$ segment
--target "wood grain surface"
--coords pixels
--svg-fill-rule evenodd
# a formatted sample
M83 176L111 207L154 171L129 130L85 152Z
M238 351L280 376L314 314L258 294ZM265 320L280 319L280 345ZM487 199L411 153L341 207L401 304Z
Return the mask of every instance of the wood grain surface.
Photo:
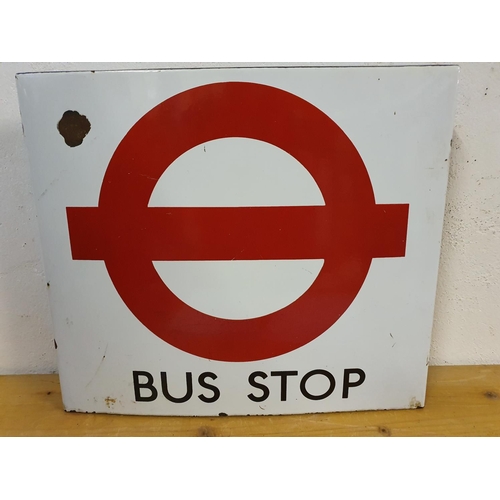
M58 375L24 375L0 377L0 436L259 436L500 436L500 366L485 366L454 366L430 367L426 406L420 409L282 416L210 417L152 417L67 413L63 410Z

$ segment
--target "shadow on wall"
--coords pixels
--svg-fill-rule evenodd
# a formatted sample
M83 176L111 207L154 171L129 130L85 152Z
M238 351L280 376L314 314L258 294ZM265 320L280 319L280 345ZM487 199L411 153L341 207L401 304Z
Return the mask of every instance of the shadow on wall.
M436 355L436 346L441 340L439 332L447 330L440 327L441 323L446 320L447 310L447 302L453 294L452 286L453 276L450 270L449 261L454 259L452 253L457 251L460 241L457 232L457 224L462 223L456 210L455 201L462 188L459 181L463 178L459 174L460 167L464 162L465 151L463 143L456 126L453 131L449 161L449 173L445 207L440 259L434 315L431 348L429 360L431 365L449 364L446 361L442 362Z

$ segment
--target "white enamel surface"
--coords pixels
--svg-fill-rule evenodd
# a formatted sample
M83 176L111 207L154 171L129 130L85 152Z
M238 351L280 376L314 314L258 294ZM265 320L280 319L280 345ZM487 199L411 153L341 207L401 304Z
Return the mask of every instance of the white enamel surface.
M217 261L175 262L162 261L154 263L156 270L164 282L177 297L195 309L209 315L221 318L238 320L259 317L280 310L298 299L312 284L320 272L324 260Z
M64 401L67 408L88 411L151 414L248 414L338 411L384 408L406 408L424 400L445 198L457 70L452 67L411 67L407 68L263 69L23 75L19 77L19 95L39 217L46 272L57 344ZM104 173L116 147L130 127L151 108L178 92L206 83L233 80L257 82L285 89L312 103L333 118L355 144L367 167L378 203L410 203L406 257L374 260L361 291L344 315L320 337L294 352L262 361L231 364L200 358L175 349L152 334L133 316L114 289L102 261L72 261L65 214L66 206L96 206ZM206 302L202 288L190 294L191 284L213 286L217 264L154 263L164 280L182 300L217 314L255 315L285 304L306 289L319 263L307 263L312 274L293 268L270 271L260 283L258 273L245 270L247 282L252 273L253 289L246 290L223 262L218 297ZM184 404L173 404L160 397L152 403L134 402L131 370L151 371L159 389L159 373L167 370L173 393L182 394L185 372L192 372L195 380L204 371L216 372L221 398L210 405L199 400L200 388L195 384L194 398ZM198 165L175 172L180 193L169 191L169 180L153 194L150 205L167 206L169 196L181 205L188 199L179 195L193 185L193 202L211 204L218 198L230 204L225 183L215 182L217 168L224 178L229 148L212 165L211 194L205 198L199 184L189 182ZM296 176L288 193L276 192L277 198L287 196L286 203L301 204L300 197L290 195L302 182L309 201L323 204L310 178L282 152L267 151L282 164L269 179L269 186L278 185L282 175ZM265 379L272 395L260 405L249 400L248 374L257 371L297 370L300 376L290 379L287 402L280 401L278 377ZM69 149L54 127L67 109L77 110L88 117L93 127L81 146ZM299 378L314 369L329 370L338 381L333 395L321 401L306 400L299 391ZM266 288L281 298L273 304L269 297L259 307L227 308L226 293L251 301L249 293L259 294ZM245 203L268 203L272 191L250 179L238 188ZM367 380L346 399L342 398L342 370L359 367L366 371ZM308 381L309 392L321 392L324 382L318 376ZM205 152L193 151L193 159ZM266 156L265 146L258 155Z
M312 176L297 160L283 150L262 141L243 138L226 138L208 142L191 149L175 160L168 168L157 183L148 206L190 207L299 206L324 205L323 196ZM263 316L279 310L295 301L312 285L323 265L323 260L240 261L154 262L155 268L164 282L177 297L195 309L212 316L228 319L245 319Z
M148 206L170 206L174 207L205 206L263 206L324 205L323 196L315 181L306 169L288 153L266 142L244 138L227 138L207 142L191 149L179 157L169 166L156 185Z

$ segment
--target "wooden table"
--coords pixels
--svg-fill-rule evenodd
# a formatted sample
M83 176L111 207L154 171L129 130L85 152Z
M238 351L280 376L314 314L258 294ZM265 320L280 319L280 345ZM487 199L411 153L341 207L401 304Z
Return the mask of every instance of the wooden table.
M247 436L496 436L500 436L500 366L485 366L456 366L430 367L426 407L421 409L302 415L294 416L208 417L151 417L66 413L62 406L58 375L24 375L0 377L0 436Z

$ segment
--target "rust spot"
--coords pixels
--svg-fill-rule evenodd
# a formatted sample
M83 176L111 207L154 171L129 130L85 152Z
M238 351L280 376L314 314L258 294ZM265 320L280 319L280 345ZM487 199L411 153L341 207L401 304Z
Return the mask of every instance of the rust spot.
M109 408L116 403L116 398L112 398L108 396L105 400L104 400L108 408Z
M216 434L214 429L210 427L206 426L203 426L198 429L198 436L203 437L216 437Z
M67 110L63 115L57 126L58 131L64 139L66 144L71 147L75 147L81 145L85 137L91 129L90 123L86 116L82 115L76 111Z
M378 428L378 432L383 436L388 437L392 436L390 429L384 426L379 426Z
M414 396L409 403L409 408L412 409L416 409L423 408L423 406L420 401L418 401Z
M484 394L484 395L486 398L496 400L494 399L499 399L499 397L497 393L492 391L486 391Z

